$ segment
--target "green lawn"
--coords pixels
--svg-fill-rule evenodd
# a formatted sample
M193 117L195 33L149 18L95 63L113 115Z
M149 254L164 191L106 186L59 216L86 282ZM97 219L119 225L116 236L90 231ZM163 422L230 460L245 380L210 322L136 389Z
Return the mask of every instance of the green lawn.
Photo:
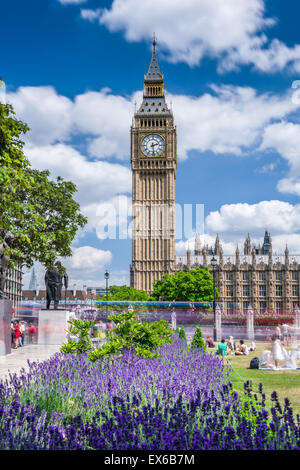
M243 384L248 380L252 382L254 392L258 390L258 385L262 382L264 392L267 398L267 404L271 404L270 396L273 391L277 392L280 402L283 403L286 396L289 399L295 412L300 414L300 370L278 370L274 371L268 370L257 370L249 368L251 359L255 357L261 358L261 354L264 349L271 349L270 343L256 343L257 348L255 352L250 352L248 356L226 356L225 364L233 366L230 374L230 379L233 385L233 389L239 392L244 392ZM247 341L246 345L250 345Z

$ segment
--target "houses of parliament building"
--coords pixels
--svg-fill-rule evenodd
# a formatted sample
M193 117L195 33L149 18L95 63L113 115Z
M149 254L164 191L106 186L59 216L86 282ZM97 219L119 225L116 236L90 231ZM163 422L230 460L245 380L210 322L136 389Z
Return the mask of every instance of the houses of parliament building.
M299 293L300 269L300 255L290 255L287 245L283 256L273 254L271 235L266 230L262 246L252 245L249 234L244 243L244 248L242 252L237 248L234 255L223 255L223 249L218 235L217 235L214 247L201 246L200 236L196 236L195 240L194 255L188 248L186 256L176 257L176 270L187 270L206 266L215 277L216 287L220 295L217 301L222 304L222 308L225 313L246 312L250 304L255 312L264 313L292 313L300 303ZM214 256L217 261L215 269L212 265L211 261Z
M216 287L220 295L218 299L224 312L245 312L250 304L257 313L290 313L300 304L299 292L300 264L300 256L290 254L287 245L283 256L273 254L271 234L266 231L262 246L253 246L249 234L246 239L242 253L237 247L235 254L228 256L224 254L218 234L214 247L201 246L200 235L196 236L193 254L189 248L185 256L175 256L175 183L177 167L177 133L172 110L168 106L165 99L164 77L159 68L156 51L156 39L154 35L151 62L147 73L144 77L144 88L142 104L134 113L131 130L132 205L133 209L132 240L132 260L130 270L130 283L135 288L151 292L154 281L162 278L163 274L183 270L207 267L215 277ZM213 267L211 262L213 255L218 263Z

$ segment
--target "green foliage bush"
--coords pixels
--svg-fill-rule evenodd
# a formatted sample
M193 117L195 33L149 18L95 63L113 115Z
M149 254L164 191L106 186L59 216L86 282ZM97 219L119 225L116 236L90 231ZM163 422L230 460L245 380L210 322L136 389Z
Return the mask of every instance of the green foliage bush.
M183 327L179 329L179 338L184 339L185 343L186 348L187 346L187 338L186 333L184 328Z
M92 344L90 334L89 334L91 329L96 323L96 321L90 321L84 320L74 319L69 321L70 327L68 331L71 335L77 337L77 339L68 339L68 341L61 346L61 351L65 353L79 354L86 353L92 350Z
M191 348L196 348L204 350L202 351L205 352L206 352L206 347L204 339L202 335L202 331L200 327L197 327L192 341L191 344Z
M95 322L91 322L79 320L72 320L70 330L70 334L78 336L78 341L70 339L62 346L61 351L65 353L80 354L87 352L90 360L93 362L103 357L112 355L120 357L126 352L129 352L128 360L130 361L134 356L138 356L146 358L155 358L160 356L157 351L158 347L172 343L172 336L174 332L170 330L168 322L163 320L149 323L141 322L135 312L123 312L108 317L116 326L114 331L108 333L108 341L97 349L93 350L89 334L89 330L94 326Z

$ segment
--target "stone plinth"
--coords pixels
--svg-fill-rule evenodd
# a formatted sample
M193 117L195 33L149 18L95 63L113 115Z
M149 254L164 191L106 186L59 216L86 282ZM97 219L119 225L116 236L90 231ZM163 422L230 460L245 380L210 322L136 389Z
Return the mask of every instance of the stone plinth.
M11 332L12 310L12 301L7 299L0 299L0 357L11 353Z
M40 310L39 313L38 340L38 344L43 345L62 345L62 343L66 341L67 330L69 327L68 320L71 319L71 312L64 310L54 310L51 309L47 310Z

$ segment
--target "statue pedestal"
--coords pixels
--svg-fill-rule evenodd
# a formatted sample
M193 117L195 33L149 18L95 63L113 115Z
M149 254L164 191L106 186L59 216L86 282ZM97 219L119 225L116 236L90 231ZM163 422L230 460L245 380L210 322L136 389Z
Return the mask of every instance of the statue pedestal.
M62 343L66 341L67 330L69 327L68 321L72 316L70 311L64 310L55 310L52 309L48 310L40 310L39 313L38 340L38 344L43 345L62 345Z
M11 332L12 310L12 301L7 299L0 299L0 357L11 353Z

